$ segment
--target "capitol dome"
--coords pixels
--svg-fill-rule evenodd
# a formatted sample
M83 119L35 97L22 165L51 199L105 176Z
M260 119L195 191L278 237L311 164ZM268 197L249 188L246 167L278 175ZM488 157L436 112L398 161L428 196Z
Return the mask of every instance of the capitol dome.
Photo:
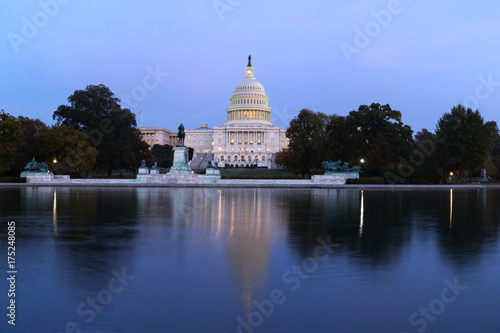
M226 125L232 125L249 126L256 125L260 126L265 125L272 126L271 119L271 114L272 110L268 105L268 99L263 86L253 75L253 68L251 64L251 58L249 55L249 60L246 69L246 75L236 86L233 94L230 99L231 104L229 108L227 108L227 121Z

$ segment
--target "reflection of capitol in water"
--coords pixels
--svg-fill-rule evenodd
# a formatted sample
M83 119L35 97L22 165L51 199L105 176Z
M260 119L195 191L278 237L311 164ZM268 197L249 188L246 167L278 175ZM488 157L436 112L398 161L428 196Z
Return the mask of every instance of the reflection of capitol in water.
M145 214L150 216L145 219L154 224L163 222L167 220L171 221L174 232L172 238L181 238L185 229L201 229L206 236L221 242L228 257L229 269L240 290L245 311L250 311L255 292L262 288L268 269L272 240L276 238L276 233L285 233L286 223L288 216L285 210L276 209L279 198L273 198L273 192L254 189L240 189L190 188L171 191L152 192L145 189L139 189L139 206L146 206ZM158 216L156 207L164 206L164 213L168 213L168 218Z

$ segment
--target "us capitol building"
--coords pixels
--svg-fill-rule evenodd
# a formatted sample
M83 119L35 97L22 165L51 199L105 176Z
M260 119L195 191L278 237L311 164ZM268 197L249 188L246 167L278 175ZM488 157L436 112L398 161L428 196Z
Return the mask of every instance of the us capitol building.
M272 125L272 110L268 105L268 98L262 84L254 78L250 55L249 56L245 77L237 84L230 100L230 105L227 109L227 119L225 125L209 128L207 124L202 124L198 129L185 129L185 145L194 149L194 156L191 164L204 160L213 160L218 162L220 167L245 166L255 164L259 167L274 167L274 154L283 149L288 147L288 139L285 135L286 130ZM175 146L178 142L177 130L170 130L160 127L139 127L143 140L148 143L151 147L155 144Z

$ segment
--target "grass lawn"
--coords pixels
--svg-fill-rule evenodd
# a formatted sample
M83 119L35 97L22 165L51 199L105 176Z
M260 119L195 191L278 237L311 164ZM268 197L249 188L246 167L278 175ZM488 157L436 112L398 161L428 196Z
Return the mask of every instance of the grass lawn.
M221 178L224 179L301 179L300 175L296 175L286 170L255 169L241 168L235 169L221 169ZM305 176L308 178L308 175Z

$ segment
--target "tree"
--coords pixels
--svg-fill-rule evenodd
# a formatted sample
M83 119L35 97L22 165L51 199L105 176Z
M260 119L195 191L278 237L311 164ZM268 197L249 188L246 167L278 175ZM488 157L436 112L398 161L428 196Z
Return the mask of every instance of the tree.
M424 128L415 134L415 140L412 146L412 152L409 159L412 163L413 171L409 177L409 181L412 183L423 184L427 184L431 183L435 184L439 183L441 178L438 170L442 160L442 157L436 149L436 143L438 139L435 134Z
M301 173L304 178L311 168L321 168L321 157L320 148L321 144L324 139L326 125L330 117L323 113L319 112L314 112L304 108L295 118L291 120L290 124L286 131L286 135L289 139L289 144L288 148L277 154L276 163L284 166L291 171L295 173Z
M493 122L485 123L478 110L474 111L459 104L452 108L451 112L445 114L439 119L436 130L436 135L442 139L437 148L443 157L442 172L442 177L445 182L446 176L450 171L459 171L460 178L462 181L466 170L471 178L473 169L483 166L487 157L488 149L490 145L489 141L493 128L497 124Z
M347 117L332 117L326 129L326 139L322 150L325 154L323 159L348 161L350 165L358 165L361 159L365 160L363 168L367 173L376 176L383 176L387 170L395 169L403 156L407 156L410 151L413 140L411 128L403 123L401 112L396 110L392 110L389 104L383 105L373 102L370 106L362 105L356 110L351 111Z
M488 171L487 169L487 174L493 176L497 175L500 168L500 135L497 123L492 121L493 122L489 122L491 127L491 131L489 140L490 144L488 151L488 157L490 161Z
M23 142L23 137L21 127L21 123L19 120L7 113L2 109L0 116L0 173L2 174L11 169L12 166L15 160L15 157L19 149Z
M85 90L78 90L68 97L69 105L60 105L54 113L53 118L60 124L73 127L87 134L90 145L98 150L96 169L106 170L110 175L113 169L137 169L142 159L149 159L149 146L141 140L140 132L136 127L135 115L130 110L121 108L119 99L104 85L88 85ZM92 168L87 176L91 177Z
M11 168L14 174L18 174L22 171L28 162L34 157L38 160L40 156L40 152L36 143L36 135L42 130L47 128L46 124L38 119L32 119L21 116L17 118L20 124L22 133L22 142L19 143L20 146L15 156L14 162Z
M40 160L48 164L54 173L63 173L67 174L76 173L81 173L90 170L95 166L98 153L97 149L90 145L87 135L75 128L63 125L55 125L50 128L44 128L39 131L36 136L37 149L40 153Z
M97 164L100 169L107 171L110 176L113 170L120 169L129 169L136 170L140 165L142 160L149 160L151 157L148 144L142 140L140 130L136 128L136 122L134 114L128 108L123 110L111 112L109 118L113 126L113 130L108 132L105 136L103 142L97 147L100 153L97 158Z
M155 161L158 165L158 167L166 168L170 168L173 164L173 147L169 145L163 145L155 144L151 149L152 160L153 164Z

